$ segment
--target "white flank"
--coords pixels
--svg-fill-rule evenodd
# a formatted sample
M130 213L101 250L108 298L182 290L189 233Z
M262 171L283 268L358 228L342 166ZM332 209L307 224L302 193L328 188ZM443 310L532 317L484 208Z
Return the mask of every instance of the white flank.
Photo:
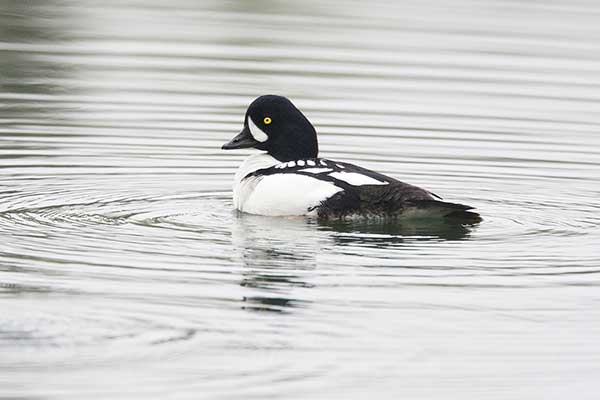
M250 178L243 181L242 186L247 183L247 187L253 189L249 191L243 190L244 198L235 204L237 208L247 213L273 216L287 216L315 214L313 208L342 189L329 182L323 181L309 176L283 173L265 176L255 179Z
M364 185L385 185L389 183L385 182L382 182L362 174L353 172L335 172L328 175L345 182L351 185L357 186Z
M250 131L255 140L259 142L264 142L268 139L268 135L257 126L256 125L253 121L251 117L248 117L248 123Z

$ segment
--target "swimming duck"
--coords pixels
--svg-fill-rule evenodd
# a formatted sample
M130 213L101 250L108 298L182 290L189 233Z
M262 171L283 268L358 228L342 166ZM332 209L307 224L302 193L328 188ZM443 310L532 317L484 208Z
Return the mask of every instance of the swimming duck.
M234 149L253 148L264 151L246 158L235 174L233 193L233 201L236 209L247 213L272 216L315 216L321 219L344 219L357 217L374 218L437 218L456 217L479 221L479 215L469 211L472 207L460 204L445 202L438 196L424 189L400 181L396 179L350 163L331 160L319 157L317 135L314 127L299 109L285 96L265 95L253 100L246 112L242 131L230 141L221 147L226 150Z

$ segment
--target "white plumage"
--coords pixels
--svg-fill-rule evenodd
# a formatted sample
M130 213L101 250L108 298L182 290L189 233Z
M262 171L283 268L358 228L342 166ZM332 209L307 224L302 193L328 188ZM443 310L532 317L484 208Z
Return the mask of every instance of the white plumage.
M252 118L248 117L248 123L250 131L255 140L262 143L268 140L268 135L253 122Z
M389 182L383 182L362 174L354 172L334 172L328 175L354 186L369 185L385 185ZM343 167L338 164L339 167L343 168Z
M299 170L299 172L302 172L314 174L319 174L325 172L332 172L333 170L329 168L322 168L315 167L311 168L307 168Z
M266 154L259 154L248 157L237 171L235 176L233 197L235 208L246 213L275 216L296 215L310 215L316 206L342 189L329 182L317 179L309 176L291 173L285 173L260 176L247 176L257 170L275 166L279 164L277 160Z

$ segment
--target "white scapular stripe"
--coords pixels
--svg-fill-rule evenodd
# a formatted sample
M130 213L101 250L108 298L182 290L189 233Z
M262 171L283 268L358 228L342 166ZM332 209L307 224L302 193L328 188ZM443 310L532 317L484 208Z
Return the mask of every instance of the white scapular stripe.
M251 117L248 117L248 123L250 131L255 140L259 142L264 142L268 139L268 135L257 126L256 125L253 121Z
M324 172L329 172L333 171L332 169L328 168L321 168L315 167L313 168L307 168L299 170L298 172L305 172L309 173L316 174Z
M382 182L362 174L354 172L335 172L328 175L345 182L351 185L357 186L364 185L385 185L389 182Z

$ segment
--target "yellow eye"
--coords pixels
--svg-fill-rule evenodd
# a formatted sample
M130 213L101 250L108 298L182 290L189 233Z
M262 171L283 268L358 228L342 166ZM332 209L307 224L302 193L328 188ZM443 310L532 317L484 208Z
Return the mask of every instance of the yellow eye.
M264 124L267 125L271 124L272 120L270 117L265 117L263 120Z

